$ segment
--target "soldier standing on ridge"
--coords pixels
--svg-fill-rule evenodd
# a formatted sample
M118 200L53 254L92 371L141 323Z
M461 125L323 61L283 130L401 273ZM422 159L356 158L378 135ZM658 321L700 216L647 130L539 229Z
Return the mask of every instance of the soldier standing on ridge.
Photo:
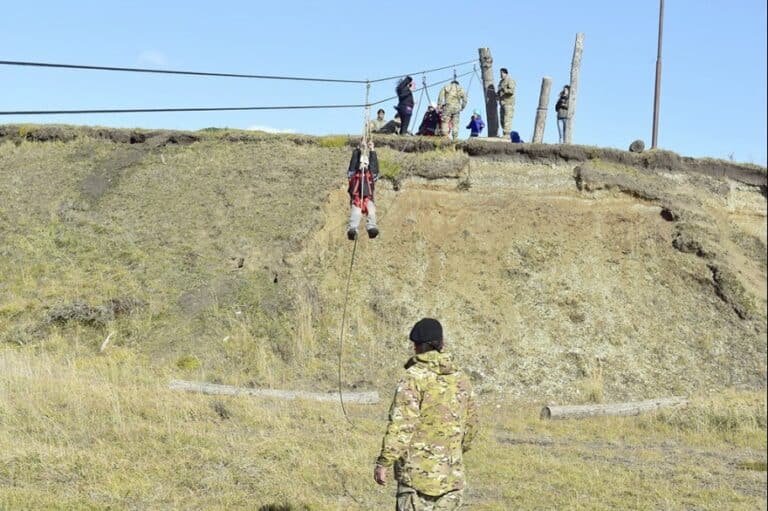
M410 333L410 339L414 344L415 355L405 364L406 374L398 385L389 413L389 420L379 456L376 461L374 479L380 485L386 484L388 468L394 466L395 479L398 483L396 509L400 511L427 510L453 511L461 506L465 484L463 454L468 450L477 430L477 408L469 379L454 363L451 355L442 351L444 344L441 324L433 318L424 318L416 323Z
M454 142L458 137L460 112L466 107L467 101L466 93L457 80L454 79L439 92L438 103L442 115L441 124L442 135L447 137L451 131Z
M514 115L515 101L515 91L516 85L515 81L508 76L508 70L502 67L500 71L501 78L498 87L497 94L499 99L500 109L500 116L503 132L502 137L509 137L512 130L512 120Z

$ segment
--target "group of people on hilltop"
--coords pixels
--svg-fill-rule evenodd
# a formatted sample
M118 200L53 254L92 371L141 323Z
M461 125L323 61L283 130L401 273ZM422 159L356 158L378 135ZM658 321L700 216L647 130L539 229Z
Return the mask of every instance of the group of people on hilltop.
M430 103L420 123L416 134L423 136L446 136L457 140L460 114L467 105L467 93L455 78L440 91L437 102ZM415 103L413 95L416 85L412 77L406 76L396 86L398 101L394 118L388 122L385 118L385 111L379 108L376 118L369 124L373 133L407 135ZM499 105L499 114L502 130L501 138L509 138L514 142L522 142L518 133L512 130L512 122L515 110L516 82L509 75L507 68L500 68L500 79L496 93ZM565 85L561 91L555 106L559 139L559 143L565 143L570 91L570 85ZM485 128L485 123L480 114L475 110L466 129L470 129L470 137L478 137Z
M351 209L347 230L349 240L356 240L358 227L362 217L366 215L366 229L370 238L375 238L379 233L376 221L376 210L374 200L374 190L379 172L378 160L372 140L364 141L353 152L348 169L349 189ZM424 136L443 136L457 139L461 113L467 105L467 93L455 78L439 91L438 102L429 104L416 134ZM384 109L377 110L377 117L369 123L371 131L377 133L406 135L413 112L415 84L411 76L405 76L396 87L399 100L394 118L387 122ZM517 132L512 130L512 120L514 115L516 84L510 77L506 68L501 68L497 94L499 102L503 138L509 137L514 144L523 142ZM570 87L566 84L560 93L556 106L559 143L565 143L570 92ZM466 128L470 130L470 137L478 137L486 126L478 111L474 111Z
M465 89L455 79L440 90L437 102L429 104L416 133L422 136L437 136L442 135L456 140L459 134L460 114L466 107L468 99ZM385 112L382 108L377 111L377 116L370 124L371 129L374 133L406 135L412 118L415 101L413 95L416 85L412 77L406 76L396 86L398 101L394 118L388 122L385 118ZM479 113L474 111L472 121L466 128L472 130L472 136L477 136L485 126Z

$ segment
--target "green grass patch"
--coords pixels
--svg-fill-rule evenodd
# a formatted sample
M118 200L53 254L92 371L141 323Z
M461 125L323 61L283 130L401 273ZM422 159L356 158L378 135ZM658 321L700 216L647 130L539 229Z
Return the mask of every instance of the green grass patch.
M349 137L345 136L323 136L325 137L320 137L318 142L321 148L340 148L347 147L349 143Z

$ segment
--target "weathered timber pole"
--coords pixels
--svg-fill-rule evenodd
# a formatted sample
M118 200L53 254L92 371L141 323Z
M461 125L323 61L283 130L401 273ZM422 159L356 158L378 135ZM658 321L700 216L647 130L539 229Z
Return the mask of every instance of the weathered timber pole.
M583 45L584 33L577 33L572 60L570 80L570 88L568 106L568 116L566 122L565 144L570 144L572 140L573 129L577 98L578 89L579 75L583 50Z
M579 419L588 417L609 415L616 416L622 416L637 415L644 412L653 411L662 408L681 406L687 405L688 401L686 397L669 397L636 402L619 403L611 404L581 405L563 406L546 406L542 408L540 417L543 419Z
M247 388L203 382L172 380L169 385L170 389L214 395L229 395L233 396L244 395L285 399L302 399L331 402L336 402L339 398L338 393L326 393L267 389ZM346 392L342 394L345 402L361 404L375 404L379 402L378 392L372 391L370 392Z
M487 129L488 137L497 137L499 124L497 102L497 96L494 85L493 60L489 48L479 48L479 57L485 97L486 111Z
M658 133L659 106L660 100L660 90L662 63L662 43L663 27L664 5L664 0L660 0L658 38L656 68L655 85L653 115L652 140L651 149L657 149Z
M539 102L536 114L534 130L532 138L532 143L542 143L544 134L548 107L552 80L550 77L543 77L542 80Z

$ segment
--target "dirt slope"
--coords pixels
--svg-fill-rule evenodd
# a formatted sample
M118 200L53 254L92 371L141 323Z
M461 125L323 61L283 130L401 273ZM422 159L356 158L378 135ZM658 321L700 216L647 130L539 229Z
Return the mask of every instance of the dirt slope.
M729 183L725 194L710 192L720 184L710 178L658 172L646 179L665 192L664 201L641 199L617 190L577 191L571 165L512 164L487 158L472 158L469 169L470 190L457 189L458 180L409 180L398 193L381 186L378 199L383 234L376 240L360 240L353 276L352 295L352 342L366 347L367 359L351 359L353 379L364 380L372 359L392 370L389 354L403 344L411 318L429 315L442 319L453 350L458 351L481 388L532 398L588 399L597 385L612 399L652 396L732 385L762 385L765 381L765 315L765 259L755 255L765 250L765 199L756 190ZM351 243L343 241L342 217L346 198L341 188L332 193L325 208L326 223L303 252L303 264L327 269L320 277L322 310L340 310L342 288L339 278L350 258ZM703 232L718 236L717 255L702 257L674 248L681 220L668 221L662 213L671 205L704 222ZM718 291L711 267L720 267L746 288L742 298L753 301L751 319L743 319ZM757 247L753 253L742 248L744 238Z
M765 169L687 160L662 152L639 156L594 148L471 143L455 148L428 140L379 139L386 176L378 185L381 238L360 240L352 273L347 335L344 339L344 385L389 390L408 351L407 328L422 315L438 317L444 324L450 348L457 351L480 391L543 400L612 400L698 392L730 386L764 387L766 380L766 222ZM343 180L349 150L347 137L276 136L223 131L188 134L5 128L0 131L0 236L3 242L0 337L7 342L94 351L113 330L113 342L149 356L158 365L185 374L186 360L195 360L196 377L220 382L334 390L337 380L339 336L352 245L343 234L348 205Z

